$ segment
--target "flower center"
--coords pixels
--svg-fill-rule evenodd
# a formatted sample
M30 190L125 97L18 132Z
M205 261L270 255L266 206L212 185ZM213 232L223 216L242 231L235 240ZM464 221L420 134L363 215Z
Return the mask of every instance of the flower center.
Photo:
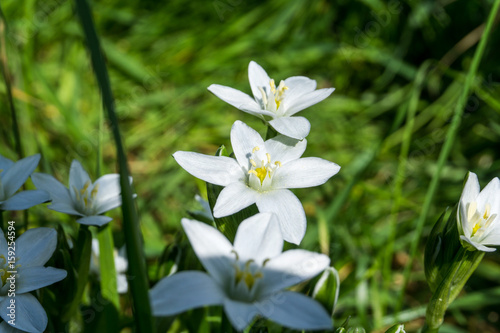
M91 183L89 179L79 191L74 185L73 188L75 195L77 208L83 213L87 215L93 214L93 203L95 200L99 188L99 184L96 184L90 191Z
M260 187L267 187L264 183L267 177L269 181L271 180L273 175L277 168L281 166L281 162L276 160L273 164L270 153L266 153L266 160L261 159L260 163L256 162L257 157L254 153L259 150L259 147L255 147L252 151L254 154L253 158L249 159L250 165L251 163L251 168L248 172L250 179L249 179L251 186L257 178L260 183Z
M11 276L16 274L17 268L21 266L20 264L16 265L15 266L15 262L13 263L8 263L6 258L4 255L0 255L0 277L2 282L2 286L9 282L7 281ZM16 260L18 259L17 257Z
M235 284L237 285L241 282L243 282L247 287L249 291L251 291L254 285L257 280L263 277L262 273L260 271L256 271L252 272L250 265L254 262L254 260L250 260L246 262L243 270L239 268L241 267L235 266L236 273L235 276Z
M267 95L262 87L258 87L262 95L262 101L266 110L273 111L278 110L281 103L284 98L285 91L289 89L285 84L285 83L282 79L279 84L277 88L273 79L271 79L269 85L270 83L270 93L271 94ZM274 104L272 103L274 99Z
M491 214L491 206L488 202L485 206L484 214L477 210L477 202L472 202L468 204L467 215L468 220L471 225L472 223L472 228L471 237L476 236L474 235L481 236L484 232L496 218L496 214Z

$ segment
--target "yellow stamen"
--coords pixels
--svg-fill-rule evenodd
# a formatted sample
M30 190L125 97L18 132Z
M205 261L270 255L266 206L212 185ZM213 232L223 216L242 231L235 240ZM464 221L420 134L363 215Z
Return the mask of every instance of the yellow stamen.
M99 184L96 184L91 192L91 198L94 199L97 194L99 188Z
M281 165L282 165L280 161L276 161L275 164L277 166L281 167Z
M269 164L270 162L271 164L271 155L268 153L266 153L267 159Z
M249 160L253 167L256 167L257 166L255 161L252 159Z
M88 180L85 184L83 188L80 191L81 195L83 195L86 191L89 186L90 186L91 182Z
M489 216L489 212L491 208L490 205L491 204L486 204L485 211L483 217L483 219L487 220Z
M475 235L476 233L481 227L480 223L475 223L472 231L471 237Z
M260 150L261 149L257 146L253 148L252 153L256 153L255 152Z

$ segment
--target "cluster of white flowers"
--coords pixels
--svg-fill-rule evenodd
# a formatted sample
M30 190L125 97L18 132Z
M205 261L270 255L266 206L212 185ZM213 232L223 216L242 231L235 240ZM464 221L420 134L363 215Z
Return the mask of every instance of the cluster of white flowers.
M93 183L86 172L78 161L74 160L69 171L69 190L52 176L40 173L33 173L40 160L40 155L36 154L22 159L16 162L0 155L0 211L24 210L44 202L51 202L49 208L68 214L78 216L77 222L88 225L101 226L111 221L111 218L100 214L121 205L119 175L115 174L104 175ZM51 257L57 246L57 231L50 228L34 228L26 231L19 238L15 239L15 232L9 232L6 240L3 232L0 228L0 317L4 320L0 325L0 332L44 332L48 322L47 314L32 292L66 278L66 270L44 266ZM120 274L127 269L127 261L121 256L117 256L114 260ZM123 274L117 275L119 292L127 292L127 281ZM18 191L30 176L37 189Z
M180 166L194 176L212 184L223 187L215 203L212 214L215 219L234 214L253 204L257 206L259 213L241 222L237 230L234 245L217 229L204 223L186 219L182 219L182 225L195 252L208 273L186 271L164 278L151 290L150 295L154 314L158 316L173 315L192 308L208 305L223 305L226 314L232 325L238 330L245 329L258 315L287 327L303 330L330 329L332 325L330 316L318 302L297 292L282 290L315 276L328 268L330 261L327 256L299 249L282 252L284 241L299 245L306 232L306 217L301 202L289 189L313 187L323 184L341 170L337 164L317 157L301 158L306 148L310 125L306 118L293 116L298 112L328 97L334 89L316 89L316 82L306 77L290 77L277 85L258 64L252 61L249 65L249 80L254 99L239 91L225 86L211 85L208 89L218 97L241 110L259 117L278 134L264 142L258 132L240 121L236 121L231 128L230 137L235 158L205 155L193 152L178 151L173 156Z

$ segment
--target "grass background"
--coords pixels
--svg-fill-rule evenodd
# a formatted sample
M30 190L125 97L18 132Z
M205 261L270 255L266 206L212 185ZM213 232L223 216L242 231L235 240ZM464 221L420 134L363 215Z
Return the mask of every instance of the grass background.
M341 276L340 300L336 312L336 324L351 315L351 323L378 332L395 321L393 317L403 283L403 269L409 260L411 242L417 237L416 223L469 66L491 6L492 1L372 1L276 0L271 2L234 0L206 1L106 1L92 1L95 22L106 54L121 127L134 184L152 281L156 280L155 264L166 246L181 238L180 221L188 209L197 209L194 197L204 185L181 169L171 156L177 149L213 154L221 143L230 148L229 133L232 123L239 118L265 135L265 129L259 120L224 103L205 89L214 82L250 93L246 71L250 59L260 63L275 81L302 74L316 80L319 88L336 87L331 97L301 113L310 120L312 128L305 156L318 156L342 165L341 172L319 188L294 190L303 203L308 219L307 234L300 247L328 253ZM72 0L3 0L1 5L7 21L7 48L25 155L43 153L39 171L50 173L65 183L72 158L80 160L93 176L96 165L99 115L102 105ZM405 291L400 321L405 321L410 332L423 325L424 307L430 296L423 271L423 251L427 234L444 209L458 202L467 170L477 173L482 186L500 173L500 70L498 59L500 33L495 25L482 60L457 134L423 230L409 283ZM495 252L487 255L448 315L442 332L500 332L500 259ZM2 155L16 159L5 88L0 85ZM68 217L37 206L30 210L30 224L54 226L62 220L68 229L74 228ZM410 137L404 135L411 94L420 86L415 84L417 73L426 65ZM103 132L104 173L116 171L115 148L108 129ZM113 212L115 244L123 244L119 209ZM390 274L382 274L388 244L395 249L390 261ZM399 157L404 140L409 144L407 156ZM395 188L398 176L402 187L400 194ZM405 162L404 174L397 170Z

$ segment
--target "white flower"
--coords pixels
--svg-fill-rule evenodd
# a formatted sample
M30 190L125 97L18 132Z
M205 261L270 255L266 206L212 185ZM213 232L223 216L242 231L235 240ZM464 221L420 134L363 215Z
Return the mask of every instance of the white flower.
M482 251L491 252L496 250L487 246L500 246L500 183L498 178L493 178L481 192L478 179L475 173L469 172L468 177L461 196L457 211L457 218L458 228L461 235L460 238L463 245L470 249L476 249Z
M118 252L115 248L114 253L113 251L116 274L117 282L117 287L118 293L122 294L128 291L127 273L128 263L125 253L124 248ZM92 252L90 264L90 270L95 273L93 274L100 275L99 258L99 241L95 237L92 241Z
M294 76L281 81L277 87L274 80L270 79L265 70L255 62L251 61L248 68L249 81L254 98L238 90L229 87L213 84L207 88L219 98L241 110L256 116L268 122L277 132L290 137L298 139L303 139L309 134L310 128L310 124L307 119L300 117L292 117L298 112L327 98L334 90L334 88L320 89L316 91L316 81L302 76Z
M273 212L278 216L283 236L285 240L292 243L299 244L305 234L306 226L306 219L304 210L299 200L288 188L303 188L321 185L338 172L340 168L337 164L315 157L299 158L305 150L307 144L306 140L298 141L282 135L277 136L264 142L258 133L240 121L236 121L233 125L231 132L231 141L236 159L222 156L209 156L192 152L177 152L173 155L177 162L187 171L194 176L207 182L225 187L220 193L214 208L214 217L217 218L233 214L250 205L255 203L260 212Z
M65 278L68 273L64 270L43 266L51 257L56 248L57 242L57 232L50 228L36 228L27 230L15 242L15 262L11 263L7 261L9 259L8 244L2 232L0 231L0 305L0 315L3 321L0 326L0 332L13 330L8 323L11 319L9 307L13 299L15 306L15 328L29 332L43 332L47 325L48 319L45 311L36 298L31 292L59 281ZM8 297L13 290L15 297ZM13 281L15 286L10 285ZM14 271L18 273L10 273Z
M311 278L323 271L329 264L329 258L324 255L298 249L281 253L283 244L279 228L274 214L262 213L244 220L238 228L233 246L218 230L204 223L186 219L182 219L182 224L193 248L208 273L193 271L184 271L162 279L150 292L153 315L158 316L168 316L180 313L192 308L208 305L223 305L226 314L232 324L238 331L248 326L256 316L263 316L283 326L301 330L328 329L332 325L330 317L319 303L303 294L282 290L291 286Z
M87 173L78 161L73 160L69 174L69 190L52 176L46 174L38 173L32 174L32 180L36 187L48 191L53 203L47 207L53 210L72 215L82 216L76 220L80 224L101 226L111 221L111 217L100 215L105 212L120 206L121 204L121 191L118 174L108 174L101 177L92 183Z
M16 193L18 189L22 186L38 165L40 158L40 154L36 154L22 159L14 163L13 161L0 155L0 211L5 210L23 210L44 202L50 200L50 196L46 191L40 190L33 190L23 191Z

